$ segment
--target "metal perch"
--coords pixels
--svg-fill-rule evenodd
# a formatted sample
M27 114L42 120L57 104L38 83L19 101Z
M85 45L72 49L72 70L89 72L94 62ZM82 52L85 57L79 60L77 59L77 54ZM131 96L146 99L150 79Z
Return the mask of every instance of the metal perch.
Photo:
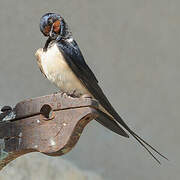
M18 103L12 110L10 106L4 106L1 111L0 118L0 170L11 161L16 158L24 154L32 152L40 152L46 154L50 156L59 156L64 154L70 151L77 142L85 126L93 119L98 116L98 102L90 98L73 98L61 93L58 93L26 100Z

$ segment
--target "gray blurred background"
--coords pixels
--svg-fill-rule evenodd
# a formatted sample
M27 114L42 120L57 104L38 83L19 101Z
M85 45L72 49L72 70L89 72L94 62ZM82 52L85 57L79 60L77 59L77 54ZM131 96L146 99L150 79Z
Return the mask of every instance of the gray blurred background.
M56 169L52 166L48 165L43 168L39 164L38 169L43 172L39 174L37 179L45 179L42 175L46 172L53 171L52 176L46 176L46 179L54 179L57 172L59 173L64 161L72 162L78 168L83 171L90 171L97 174L98 178L113 180L119 179L126 180L169 180L167 179L179 180L180 160L179 150L180 148L180 134L179 130L180 122L180 35L180 0L153 0L149 1L141 0L88 0L53 0L49 1L45 0L28 1L18 0L1 0L0 5L0 99L0 105L13 105L17 102L26 98L35 97L55 92L58 89L42 76L37 66L34 54L37 49L44 46L46 40L39 31L39 19L44 13L51 12L60 13L68 23L84 55L85 59L97 76L102 87L112 103L125 120L133 129L161 152L168 156L169 162L162 160L162 165L160 166L139 146L133 138L127 139L119 136L106 129L94 121L88 125L75 148L69 153L62 157L52 158L48 158L41 154L33 153L15 160L0 173L4 173L3 180L14 177L9 171L13 168L19 170L14 172L18 174L17 180L22 179L27 179L36 172L30 166L34 163L33 168L36 164L37 159L41 160L43 164L55 163ZM63 172L57 179L63 179ZM28 165L24 166L25 160ZM71 177L66 179L76 179ZM87 179L86 175L83 179Z

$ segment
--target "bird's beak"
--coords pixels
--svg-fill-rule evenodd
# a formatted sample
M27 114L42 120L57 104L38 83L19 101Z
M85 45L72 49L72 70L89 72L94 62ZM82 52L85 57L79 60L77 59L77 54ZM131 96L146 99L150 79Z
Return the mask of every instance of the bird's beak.
M49 44L51 41L52 40L51 37L48 37L48 38L43 49L44 52L46 52Z
M53 34L53 27L54 23L51 27L51 29L49 35L51 38Z

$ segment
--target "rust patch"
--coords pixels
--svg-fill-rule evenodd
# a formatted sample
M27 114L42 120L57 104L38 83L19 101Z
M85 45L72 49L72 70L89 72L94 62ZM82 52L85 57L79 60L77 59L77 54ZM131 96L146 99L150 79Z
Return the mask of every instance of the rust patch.
M56 20L53 24L53 28L54 32L59 33L60 31L60 20Z
M58 93L31 99L28 99L18 103L11 111L16 115L7 121L1 121L2 118L4 118L4 113L11 108L4 108L4 112L0 113L0 159L0 170L7 164L14 159L24 154L37 151L45 154L51 156L57 156L62 155L70 151L75 145L78 141L83 130L88 123L94 118L98 116L98 112L96 110L98 106L97 102L92 99L74 98L62 95L62 93Z

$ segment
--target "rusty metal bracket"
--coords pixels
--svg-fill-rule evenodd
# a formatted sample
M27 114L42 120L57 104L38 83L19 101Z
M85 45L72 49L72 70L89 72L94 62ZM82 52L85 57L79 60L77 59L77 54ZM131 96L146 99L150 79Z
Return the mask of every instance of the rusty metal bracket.
M9 106L5 106L1 109L2 113L0 115L0 170L7 164L14 159L24 154L37 151L51 156L59 156L64 154L70 151L77 142L84 128L90 121L98 116L98 102L90 98L73 98L61 93L58 93L26 100L18 103L13 109Z

